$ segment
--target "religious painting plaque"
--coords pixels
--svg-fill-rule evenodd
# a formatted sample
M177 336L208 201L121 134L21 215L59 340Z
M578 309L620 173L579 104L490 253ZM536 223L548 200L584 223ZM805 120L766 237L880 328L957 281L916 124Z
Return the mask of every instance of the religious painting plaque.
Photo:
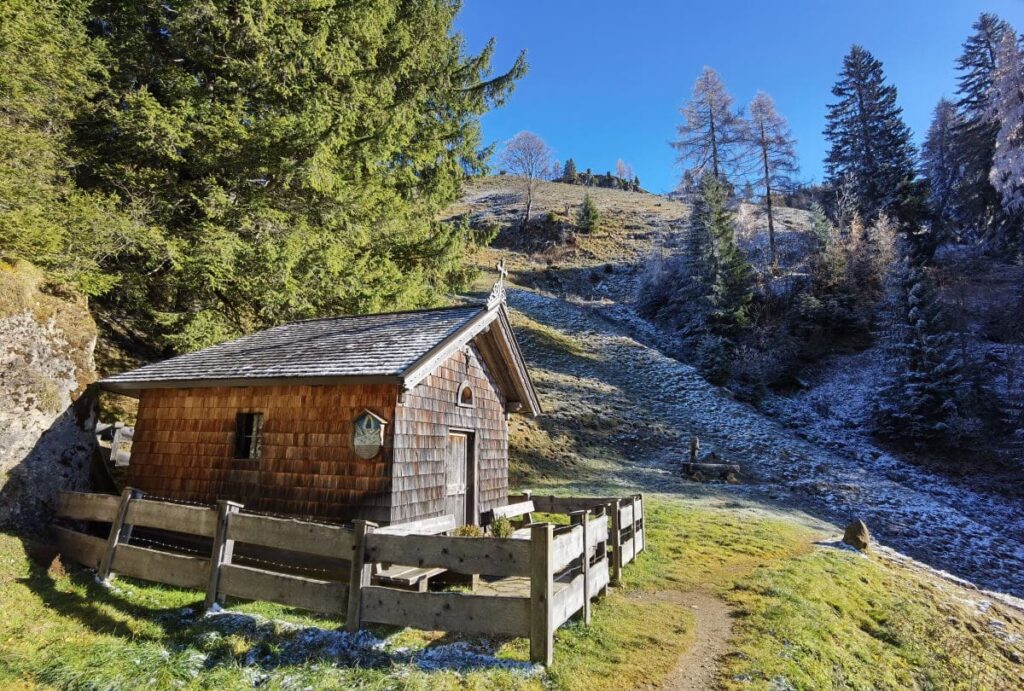
M385 420L369 411L364 410L353 422L353 449L358 457L364 459L371 459L378 455L383 444Z

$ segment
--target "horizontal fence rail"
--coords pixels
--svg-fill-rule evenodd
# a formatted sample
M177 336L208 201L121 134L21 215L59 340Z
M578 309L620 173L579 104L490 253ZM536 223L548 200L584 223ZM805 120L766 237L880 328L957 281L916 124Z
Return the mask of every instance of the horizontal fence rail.
M521 504L531 503L537 512L570 514L570 525L532 524L516 538L460 537L443 534L457 527L453 516L440 516L381 528L365 520L348 527L243 512L240 504L223 500L212 508L144 498L139 491L127 488L121 496L65 492L59 495L57 515L64 520L111 524L106 539L55 524L51 530L62 555L95 570L103 580L117 574L206 592L207 609L227 597L266 601L344 617L351 631L372 623L475 634L529 637L532 661L551 663L554 631L577 614L590 623L592 601L620 578L621 568L644 549L643 498L639 495L626 498L513 496L507 511L496 509L492 515L522 515ZM478 577L528 579L529 588L520 594L489 594L403 590L374 579L376 566L398 565ZM265 561L250 556L235 556L235 543L306 555L318 563L345 561L348 580L297 575L296 570L332 573L327 569ZM206 551L175 546L136 536L139 540L177 552L130 544L135 527L166 531L205 540ZM260 566L235 563L236 558L260 562Z

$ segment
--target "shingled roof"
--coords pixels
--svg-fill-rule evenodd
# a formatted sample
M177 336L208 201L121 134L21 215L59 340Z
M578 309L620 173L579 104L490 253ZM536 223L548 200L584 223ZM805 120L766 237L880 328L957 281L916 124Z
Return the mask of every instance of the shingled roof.
M306 320L274 327L192 353L188 353L103 379L99 382L103 389L125 393L151 388L169 388L189 386L229 386L308 382L315 383L377 381L393 381L410 388L438 364L439 360L499 321L506 342L506 369L516 370L514 379L526 379L515 383L509 399L522 401L533 413L539 412L535 394L507 319L503 305L467 304L448 308Z

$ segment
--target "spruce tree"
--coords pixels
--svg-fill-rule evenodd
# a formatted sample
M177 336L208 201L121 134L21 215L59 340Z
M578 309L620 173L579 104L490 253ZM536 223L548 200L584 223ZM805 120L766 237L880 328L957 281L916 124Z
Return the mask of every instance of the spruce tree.
M600 213L589 193L585 193L577 218L577 226L582 232L589 233L595 232L599 229L600 223Z
M876 409L877 430L886 437L909 441L921 446L949 445L958 442L963 421L962 402L965 391L964 362L955 344L934 286L925 269L907 255L896 266L890 282L886 325L883 336L888 373L882 387Z
M956 157L962 172L962 178L957 190L956 201L957 220L964 232L990 239L999 234L1006 221L1002 213L999 196L989 179L999 127L999 123L991 117L990 98L993 90L999 45L1005 36L1013 33L1012 26L994 14L983 13L973 25L974 33L963 43L963 51L957 62L958 75L957 103L959 118L956 134Z
M69 284L85 295L100 295L117 285L119 275L99 262L112 252L127 253L139 251L140 245L151 240L157 252L161 243L136 223L130 209L122 210L114 193L86 192L77 187L72 174L83 157L73 144L71 133L75 121L92 117L95 97L102 89L101 43L87 34L86 21L88 3L84 0L4 0L0 5L0 213L0 258L28 260L45 269L51 282Z
M954 103L942 97L936 106L931 124L921 151L921 162L922 172L928 184L928 206L934 234L937 242L948 238L955 224L955 206L962 182L962 169L956 157L956 132L959 126L959 117Z
M694 223L703 228L711 236L714 255L712 267L713 275L712 294L713 312L711 318L711 332L726 338L733 338L739 334L740 329L749 323L749 310L753 301L754 271L736 242L735 216L728 204L729 198L726 186L713 175L705 175L701 185L701 194L694 208Z
M884 212L907 226L916 224L920 215L920 189L916 183L915 154L910 132L902 118L902 110L897 104L897 89L886 82L881 62L861 46L854 45L844 59L842 71L831 92L839 100L828 105L827 124L824 133L831 146L825 162L830 184L837 187L845 183L850 184L862 217L870 222Z
M81 120L77 141L87 153L79 170L80 184L135 201L165 244L139 257L116 257L111 265L123 271L123 287L109 298L114 305L146 315L174 349L189 349L286 320L330 314L367 312L431 305L465 284L472 272L461 263L466 236L460 226L436 221L440 211L457 198L464 177L484 170L489 152L481 144L479 115L504 101L526 68L522 56L507 72L488 78L494 43L471 55L453 26L459 3L424 0L381 0L371 3L327 3L311 8L286 0L269 0L257 4L183 0L171 4L134 0L96 0L91 23L105 45L107 85L97 98L95 116Z
M1008 220L1001 238L1002 244L1012 252L1024 255L1024 230L1020 229L1024 221L1024 54L1019 47L1016 35L1010 31L1000 43L990 107L990 116L999 126L996 139L990 181L1000 195L1003 213Z
M572 184L576 184L578 181L578 175L576 165L573 159L569 158L565 163L563 170L562 177L562 181Z

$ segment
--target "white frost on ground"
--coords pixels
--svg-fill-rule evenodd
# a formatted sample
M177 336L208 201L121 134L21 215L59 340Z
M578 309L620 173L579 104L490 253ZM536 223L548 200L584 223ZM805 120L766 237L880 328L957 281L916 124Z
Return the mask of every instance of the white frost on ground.
M556 364L563 373L607 382L640 410L641 414L665 427L658 452L639 455L620 481L653 491L680 491L679 464L686 457L689 434L700 435L703 451L714 451L722 458L741 463L748 484L722 489L740 494L753 493L796 506L841 524L855 518L864 519L877 539L929 565L967 579L986 588L1024 596L1024 507L997 494L982 492L929 473L882 451L857 431L857 410L864 410L864 382L870 375L870 363L851 361L846 380L838 377L833 386L846 388L827 397L831 402L827 416L814 413L815 400L772 403L785 426L707 383L695 369L641 343L657 336L625 306L613 303L575 304L533 291L510 290L509 304L537 321L577 337L599 358L571 358Z
M342 666L417 668L426 671L444 670L462 672L478 669L502 669L527 677L543 674L544 667L527 662L498 658L495 654L501 643L484 640L472 644L463 641L420 648L399 647L389 638L380 638L365 630L352 633L345 631L298 625L253 615L224 610L206 614L202 619L213 628L202 632L196 642L207 648L220 637L239 634L254 642L242 661L243 666L264 671L284 666L316 661ZM190 609L183 617L192 616Z

